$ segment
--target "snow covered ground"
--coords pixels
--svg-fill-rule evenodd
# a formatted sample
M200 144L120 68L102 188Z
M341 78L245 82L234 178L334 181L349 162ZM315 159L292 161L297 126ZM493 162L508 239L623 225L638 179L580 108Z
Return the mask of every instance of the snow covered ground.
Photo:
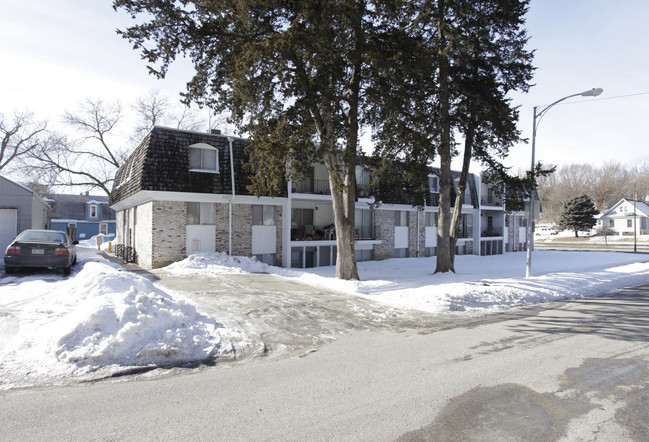
M78 248L79 262L70 277L46 271L0 277L0 389L37 384L45 378L50 382L75 377L107 375L134 367L173 366L233 356L234 348L248 345L247 336L214 317L206 316L197 305L177 293L164 291L144 276L128 272L104 259L91 244L96 244L91 240ZM412 309L443 315L465 315L473 312L486 313L514 306L575 297L592 296L619 288L645 283L649 277L649 255L628 253L535 251L533 259L533 278L524 278L526 253L511 253L491 257L457 256L455 274L433 274L435 258L395 259L359 263L360 281L336 281L334 267L300 270L271 267L250 259L214 253L195 255L158 271L174 275L222 275L230 273L265 272L307 284L326 288L351 297L361 297L401 309Z

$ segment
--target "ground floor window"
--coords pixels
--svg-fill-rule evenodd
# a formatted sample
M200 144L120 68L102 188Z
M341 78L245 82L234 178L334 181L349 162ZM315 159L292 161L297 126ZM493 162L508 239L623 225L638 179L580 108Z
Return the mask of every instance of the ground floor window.
M186 225L215 225L215 207L214 203L209 203L187 202Z
M252 224L254 225L275 226L275 206L271 205L252 205Z
M408 249L406 248L398 248L400 249L395 249L395 250L394 254L395 258L406 258L408 255Z
M291 268L309 268L321 266L328 266L336 264L336 258L337 250L336 246L310 246L306 247L293 247L291 250Z
M426 247L424 250L424 256L427 257L436 256L436 247Z
M257 254L253 256L259 261L265 263L265 264L274 266L276 261L275 260L276 255L274 254Z
M503 244L502 240L495 240L491 241L481 241L481 255L483 256L494 255L503 253Z
M367 250L356 250L355 253L357 262L365 261L369 261L373 259L373 251L374 250L371 249Z
M105 223L100 223L100 232L98 233L105 235L107 234L107 224Z

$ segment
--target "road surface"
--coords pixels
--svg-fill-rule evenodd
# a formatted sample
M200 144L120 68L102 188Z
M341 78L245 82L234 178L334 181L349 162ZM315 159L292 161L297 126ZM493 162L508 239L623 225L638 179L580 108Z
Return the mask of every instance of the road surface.
M546 440L649 440L649 285L620 291L609 296L521 308L445 327L381 328L358 330L300 353L292 352L280 358L250 357L242 361L189 370L176 369L168 376L139 375L80 385L13 390L0 393L0 440L296 440Z

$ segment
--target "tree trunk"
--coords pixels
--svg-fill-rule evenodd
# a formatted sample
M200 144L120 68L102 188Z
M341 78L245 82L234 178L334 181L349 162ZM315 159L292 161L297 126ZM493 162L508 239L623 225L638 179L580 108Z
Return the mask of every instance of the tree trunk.
M356 260L354 243L355 239L354 231L355 211L355 174L354 167L350 173L347 167L344 173L343 182L342 186L332 178L336 176L340 176L340 171L336 164L332 154L326 154L325 163L329 172L329 181L331 190L337 250L336 259L336 277L340 279L359 279Z
M440 165L439 221L438 226L438 247L435 273L455 272L451 252L452 243L450 232L451 223L450 208L451 162L451 147L449 89L448 79L449 71L445 32L444 13L444 1L438 1L438 19L439 41L438 45L439 71L439 104L441 135L441 142L439 147Z
M450 229L451 245L451 260L454 269L455 251L455 246L457 242L458 228L462 213L462 205L464 200L464 196L467 184L472 153L474 136L474 130L471 125L467 130L465 136L465 141L463 162L460 179L458 185L452 220Z

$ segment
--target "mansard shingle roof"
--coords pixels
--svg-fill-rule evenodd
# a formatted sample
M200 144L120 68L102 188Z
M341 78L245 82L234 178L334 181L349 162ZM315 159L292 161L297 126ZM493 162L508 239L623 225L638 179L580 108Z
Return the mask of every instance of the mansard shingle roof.
M230 153L228 136L219 134L195 132L161 127L154 127L116 173L115 183L110 198L111 205L142 191L188 192L197 193L232 194L232 189ZM218 149L219 173L189 172L189 145L205 143ZM235 191L237 195L251 195L246 187L249 183L248 174L242 169L242 164L247 158L245 151L247 142L240 138L230 137L232 140L233 160L235 175Z

